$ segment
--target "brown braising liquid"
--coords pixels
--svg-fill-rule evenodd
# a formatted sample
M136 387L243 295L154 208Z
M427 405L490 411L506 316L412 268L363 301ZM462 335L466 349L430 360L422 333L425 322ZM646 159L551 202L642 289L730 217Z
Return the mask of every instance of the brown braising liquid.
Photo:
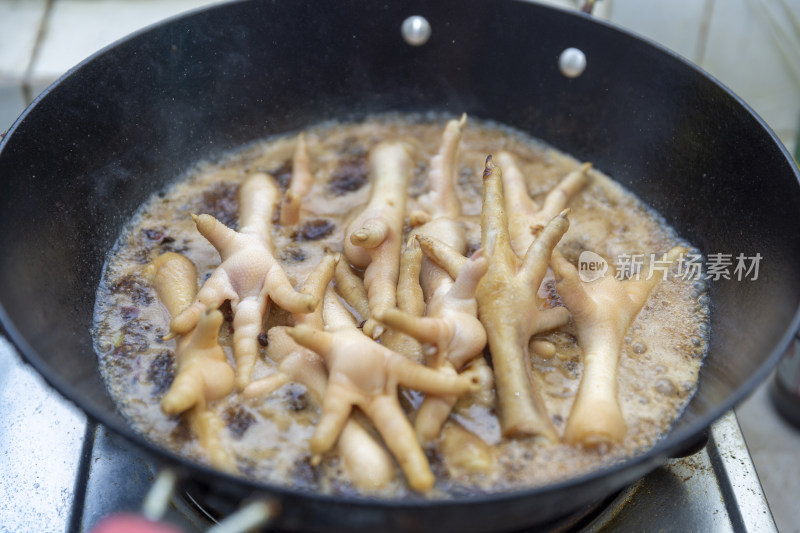
M208 460L182 418L164 415L158 405L174 376L174 341L160 340L169 330L169 317L141 272L146 264L165 251L181 252L196 264L201 284L221 261L215 249L196 231L190 214L209 213L235 229L237 221L237 190L246 175L257 171L272 174L284 191L289 179L296 135L256 142L217 162L201 163L164 192L153 196L132 219L109 256L96 301L94 336L102 373L119 408L133 426L153 442L203 463ZM658 284L626 335L619 371L619 397L629 430L623 444L604 449L584 449L561 444L542 446L529 439L503 439L494 408L466 397L458 401L451 418L492 446L493 467L488 473L470 474L452 466L437 445L426 450L438 482L428 499L544 485L623 460L652 446L668 430L694 393L708 338L708 303L704 283L673 276ZM304 213L296 227L272 226L276 255L296 287L328 251L341 251L347 217L368 200L371 186L366 159L370 148L383 139L401 139L413 145L416 165L409 192L408 211L420 209L414 198L425 192L429 162L438 149L444 121L440 116L385 116L354 124L328 123L305 130L315 182L304 203ZM235 392L212 405L226 423L222 439L235 456L242 475L268 483L334 494L355 494L334 451L317 467L311 467L308 443L321 409L301 384L289 383L261 402L247 403ZM572 263L586 249L612 259L622 254L661 254L681 242L661 218L611 179L592 169L590 183L570 204L570 228L558 247ZM481 175L486 155L504 150L514 153L534 199L539 200L581 162L505 127L470 120L462 138L458 186L469 250L480 247ZM581 351L569 325L542 337L555 343L557 354L548 360L532 354L533 374L557 429L562 433L582 374ZM396 480L376 496L389 498L420 497L408 489L398 468ZM272 304L264 328L289 322L289 314ZM257 379L275 372L275 364L262 354L252 378ZM221 327L220 338L232 365L230 320ZM553 283L546 280L539 294L552 297Z

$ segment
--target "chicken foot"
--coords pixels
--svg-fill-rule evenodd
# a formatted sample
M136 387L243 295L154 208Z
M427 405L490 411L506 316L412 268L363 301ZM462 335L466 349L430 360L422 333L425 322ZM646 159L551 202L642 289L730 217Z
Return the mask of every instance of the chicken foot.
M481 355L486 342L486 332L477 317L477 303L475 299L475 292L478 282L487 270L488 262L480 253L476 253L464 264L453 283L441 284L428 303L428 311L426 317L416 317L397 310L390 310L377 317L384 323L418 339L428 347L428 366L449 374L455 374L472 360ZM442 427L457 399L454 395L441 396L427 395L417 414L414 425L418 437L423 444L438 437Z
M476 293L480 319L486 329L493 363L500 416L501 427L505 436L534 436L554 443L559 438L541 396L534 387L528 349L530 338L535 334L552 329L567 322L568 314L566 308L539 310L537 291L546 273L553 249L568 228L567 210L563 211L549 222L530 246L522 259L518 258L511 246L507 218L504 207L502 174L489 155L483 177L484 188L481 221L482 248L489 261L488 271L479 284Z
M405 246L400 258L400 269L397 290L397 309L402 312L415 317L421 317L425 311L425 303L420 282L420 275L422 260L422 252L415 238L411 236ZM381 344L392 350L405 356L416 362L423 362L424 358L421 345L415 337L397 329L389 328L381 337ZM380 317L375 317L380 321Z
M461 269L468 259L457 250L452 247L448 244L434 237L422 234L417 234L416 238L424 254L448 273L452 278L456 278Z
M400 259L397 289L397 307L416 316L421 316L424 311L424 302L419 282L419 278L421 253L419 249L407 245L401 254ZM341 261L337 266L334 276L336 291L342 298L362 319L361 328L367 331L376 327L377 321L371 318L367 293L362 279L356 275L346 261ZM404 355L417 362L423 361L421 345L414 338L394 330L385 331L383 326L378 326L378 334L381 338L381 343L388 348Z
M458 477L466 475L487 473L492 467L494 460L491 448L481 438L465 428L457 422L451 420L447 422L442 430L441 451L448 469L453 477Z
M173 319L170 326L173 335L186 333L194 327L207 309L216 309L226 300L230 300L234 316L233 327L234 356L236 361L236 386L241 391L251 382L252 372L258 357L259 348L257 338L261 330L269 298L273 299L279 306L293 313L311 312L319 302L312 295L296 293L283 269L273 255L270 233L272 214L278 193L272 179L265 174L254 174L245 180L240 189L240 228L238 232L227 227L210 215L192 215L198 230L219 252L222 262L203 285L193 303Z
M389 310L381 315L387 317L392 327L387 334L396 334L415 337L419 341L428 343L426 347L428 366L453 375L481 352L486 342L484 330L477 319L477 305L474 300L474 289L479 279L485 272L486 260L475 256L480 262L479 269L465 269L460 285L464 285L467 278L473 283L470 291L454 286L453 277L428 256L423 258L417 282L427 303L427 316L422 318L423 302L418 313L409 313L399 304L399 310ZM467 117L464 113L459 120L451 120L446 123L438 153L431 160L429 176L429 190L417 199L426 212L409 215L411 224L422 224L413 230L405 250L420 250L417 241L418 237L430 237L445 243L460 255L466 252L466 240L463 228L457 221L461 214L461 205L456 191L457 175L457 156L463 129ZM419 440L423 444L437 437L457 398L453 396L427 395L421 405L414 422ZM398 297L403 293L398 286Z
M447 244L433 237L417 234L416 239L427 258L434 262L446 271L451 278L456 278L468 259ZM480 376L481 383L480 390L473 398L483 405L489 405L494 403L494 375L485 358L478 357L473 360L470 369Z
M454 220L461 215L461 206L456 193L456 173L457 167L456 160L463 129L467 119L467 115L463 113L459 120L448 120L443 133L439 152L431 160L429 176L429 191L419 197L418 200L425 210L435 217L446 217Z
M308 193L313 183L313 176L310 169L310 160L304 134L299 134L297 143L293 157L292 174L289 187L282 201L279 222L283 226L292 225L298 222L301 205L303 197Z
M347 259L355 267L365 269L364 284L367 291L371 314L395 307L406 200L412 165L409 145L401 142L381 142L370 151L369 161L373 177L370 199L364 209L348 225L345 233L344 252ZM364 326L364 333L378 339L384 329L371 318Z
M584 371L574 404L566 424L564 439L568 444L581 444L589 446L620 443L626 435L626 425L618 399L617 370L625 334L659 280L658 276L652 275L645 279L617 280L613 274L591 282L581 282L577 269L556 250L553 254L552 266L556 275L557 289L572 315L579 343L583 352ZM665 254L662 263L673 263L686 250L681 247L674 247Z
M327 371L321 358L314 352L298 344L288 335L286 327L277 326L270 329L268 333L267 357L278 363L278 373L252 382L242 393L250 402L270 394L290 381L295 381L305 386L319 404L324 399L328 378ZM338 444L338 450L345 470L353 485L363 490L375 490L385 486L393 479L395 470L391 457L381 444L356 419L349 419L344 426ZM328 286L340 261L340 254L326 256L308 277L299 292L312 295L321 303ZM299 313L292 315L296 324L302 324L318 329L323 329L322 305L318 305L312 313Z
M250 383L241 393L250 401L267 396L290 381L297 381L314 391L324 390L327 373L321 360L316 354L294 342L286 333L286 326L273 326L267 333L267 344L266 353L267 357L278 364L278 372ZM311 313L291 313L295 324L305 324L317 328L323 328L322 309L321 303L326 289L340 260L340 254L324 256L322 260L309 275L298 293L313 296L319 303Z
M419 197L418 201L427 212L409 215L413 225L415 220L424 221L423 225L412 232L401 256L401 272L398 283L398 297L397 306L400 311L414 317L421 317L425 310L425 303L442 283L452 284L450 276L434 263L424 257L414 236L419 235L435 235L463 253L466 249L466 242L463 230L456 220L461 214L461 206L456 193L456 159L463 128L467 117L464 113L459 120L449 120L445 126L439 151L431 160L429 176L429 191ZM412 359L421 362L421 347L413 335L404 330L393 328L382 337L382 343L391 349L407 355L414 353Z
M571 199L581 191L589 182L588 172L591 168L591 163L585 163L562 179L560 183L547 194L542 205L538 205L529 195L525 179L513 156L507 152L499 152L497 159L502 171L502 180L504 191L505 208L508 218L508 227L512 248L518 256L524 255L537 235L547 223L567 207Z
M328 369L329 379L322 406L322 415L309 444L316 461L335 444L354 407L359 407L373 423L401 467L412 489L419 491L429 490L433 486L434 478L427 460L398 399L397 387L402 386L429 393L461 395L474 389L477 384L475 379L470 375L449 376L416 363L384 347L361 333L349 313L330 289L324 300L324 316L328 331L322 331L303 324L287 329L290 336L299 344L313 350L323 358Z
M369 302L367 292L362 279L356 274L346 261L340 261L337 265L334 274L334 279L336 291L343 299L344 301L356 311L364 323L370 318Z
M410 220L416 219L417 223L424 222L412 232L412 234L436 238L454 249L462 255L466 253L466 240L462 226L457 221L461 214L461 205L456 192L457 176L457 155L463 128L467 118L465 113L459 120L449 120L445 126L439 151L431 160L429 178L429 191L418 198L418 202L425 209L425 213L410 216ZM425 256L422 263L420 279L426 301L430 299L440 285L452 283L452 278L438 265Z
M176 341L175 357L177 365L176 377L161 402L162 411L170 416L185 413L191 429L198 436L202 448L208 452L212 466L230 472L236 472L237 468L233 458L222 442L221 435L224 424L219 415L207 407L209 403L224 398L234 390L234 372L218 342L218 336L223 317L219 310L212 310L201 315L196 327L187 334L179 336ZM147 266L145 273L171 317L176 315L193 303L197 290L197 273L194 265L187 257L168 251L157 258Z
M591 163L585 163L562 179L558 185L547 194L541 206L529 196L526 181L514 158L510 153L503 151L498 154L498 162L503 172L502 177L506 212L508 216L509 233L513 250L519 256L524 255L536 236L549 221L567 207L572 198L578 194L590 182L588 173L591 168ZM529 344L529 350L547 359L555 354L555 346L549 341L533 338Z

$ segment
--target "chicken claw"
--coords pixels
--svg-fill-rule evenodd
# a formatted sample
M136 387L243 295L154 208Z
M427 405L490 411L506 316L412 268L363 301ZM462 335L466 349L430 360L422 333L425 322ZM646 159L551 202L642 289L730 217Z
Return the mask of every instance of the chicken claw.
M417 199L424 208L424 222L411 233L415 235L436 238L454 249L460 254L465 254L467 247L464 230L457 220L461 215L461 206L457 193L457 156L463 129L467 118L465 113L460 119L448 121L443 132L439 152L432 159L430 164L429 183L430 190ZM453 283L451 277L435 262L426 256L422 261L421 276L421 284L426 300L430 299L440 285Z
M479 437L456 422L448 422L442 430L442 454L449 469L455 476L484 473L490 470L494 463L491 448Z
M238 389L242 390L250 383L252 372L258 357L258 337L270 297L282 308L294 313L311 312L319 302L312 295L296 293L283 269L273 255L270 234L271 219L278 192L271 178L264 174L254 174L245 180L240 189L240 228L238 232L227 227L210 215L193 216L198 230L219 252L222 262L203 285L197 295L195 302L173 319L170 325L172 334L185 334L193 329L206 309L216 309L226 300L230 300L234 316L233 325L234 355L237 367L236 382Z
M282 226L295 224L298 222L301 205L303 197L308 193L313 183L313 176L310 169L310 161L304 135L300 134L298 138L293 160L291 182L282 202L279 221Z
M497 157L499 165L502 169L502 180L505 193L505 208L508 218L508 223L511 245L515 253L520 256L525 254L535 237L548 222L566 208L571 199L583 189L589 182L588 172L591 168L591 163L585 163L576 170L570 173L553 189L547 194L542 207L529 197L525 180L512 155L507 152L500 152Z
M565 429L564 438L567 443L590 445L621 443L626 433L626 426L618 400L617 368L625 334L659 280L658 276L650 276L646 279L617 280L613 274L591 282L581 282L577 270L556 250L553 254L552 266L555 272L558 292L565 302L572 315L577 332L578 341L583 351L584 373ZM687 251L681 247L674 247L665 254L663 262L672 263Z
M425 311L425 303L420 282L420 273L422 262L422 252L416 241L412 235L401 253L400 262L400 270L397 288L397 307L399 311L415 317L421 317ZM381 337L381 343L391 350L401 354L417 362L422 362L424 358L422 351L422 347L416 338L396 328L389 328Z
M298 344L313 350L323 358L328 369L329 379L322 406L322 415L309 444L316 461L335 444L354 407L359 407L373 423L401 467L411 487L418 491L428 490L433 486L434 478L427 460L410 424L399 403L397 389L399 385L433 394L449 394L460 395L475 389L477 380L471 375L446 375L413 362L373 341L357 328L351 316L330 289L324 300L324 317L329 331L322 331L302 324L286 330Z
M213 310L202 315L193 331L178 337L175 352L177 367L176 377L161 402L161 408L167 415L176 415L186 412L192 431L199 436L202 447L209 453L212 465L226 471L233 472L237 470L234 460L219 438L224 424L219 416L208 408L208 403L223 398L232 392L234 387L234 373L218 341L218 332L223 319L221 311ZM168 251L160 256L147 266L145 272L170 315L174 316L191 304L197 291L197 273L194 265L187 257Z
M377 318L384 323L403 332L432 347L428 362L428 366L450 374L455 374L476 357L481 355L486 342L486 332L477 317L477 304L475 298L476 286L488 267L487 261L480 253L476 253L464 264L455 281L441 285L428 303L428 311L426 317L416 317L398 310L389 310ZM415 419L415 427L419 440L424 443L437 437L458 397L451 395L443 396L427 395Z
M482 249L489 262L488 271L479 284L476 293L479 309L479 316L486 329L493 362L502 430L505 436L535 436L554 443L558 437L543 400L533 384L528 350L529 340L533 335L559 326L568 320L568 311L563 308L539 310L537 292L547 270L552 251L568 228L567 210L561 212L548 223L529 247L523 259L518 258L511 246L506 214L504 209L503 186L500 169L494 165L490 156L486 160L481 228Z
M328 376L323 362L316 353L298 344L288 335L286 327L274 327L269 330L267 356L278 363L279 372L251 383L243 392L243 396L251 401L264 397L290 381L295 381L304 385L320 404L326 392ZM346 472L354 486L364 490L380 489L389 483L394 476L394 466L390 456L378 441L356 420L350 418L345 425L338 443L338 449ZM307 278L299 292L312 295L321 302L331 279L340 262L340 254L325 256L321 262ZM318 305L312 313L294 315L295 324L302 324L319 329L323 329L322 306Z
M337 265L334 274L334 279L336 291L344 300L349 305L357 312L364 321L369 321L370 317L370 312L367 292L362 279L356 274L346 261L340 261Z
M442 285L447 285L442 294L446 293L452 282L450 276L431 260L424 257L416 239L419 235L430 235L438 237L462 253L466 251L466 242L463 229L456 220L461 214L461 206L456 191L457 154L466 117L464 113L459 120L449 120L445 126L439 151L432 159L428 179L430 190L416 199L425 210L410 214L409 220L412 225L419 226L411 234L401 257L401 273L398 285L398 309L412 318L422 317L426 304ZM408 355L413 347L413 355L422 354L413 334L401 328L393 328L382 338L382 342L392 349ZM409 341L410 348L399 343L395 347L394 336L398 336ZM394 314L393 310L385 311Z
M364 282L368 295L370 311L374 313L395 307L406 200L412 165L408 144L400 142L382 142L372 148L369 158L372 171L374 177L370 199L364 210L348 224L344 245L344 253L350 263L358 268L365 268ZM365 326L365 333L376 339L384 331L371 323Z
M327 374L321 359L312 352L295 343L286 333L286 326L273 326L267 333L268 339L266 353L268 358L278 363L278 372L252 382L242 391L242 395L251 401L267 396L290 381L300 382L321 398L326 384ZM308 276L299 292L313 296L321 303L326 289L340 260L340 254L325 255L322 260ZM322 306L318 304L312 313L293 313L294 324L305 324L318 328L323 328Z
M418 200L428 213L434 217L446 217L454 220L461 215L461 206L456 193L457 178L456 173L457 168L456 159L463 129L468 116L464 113L459 120L451 120L447 122L442 138L440 150L431 160L429 178L429 191L418 198Z
M425 255L448 273L451 277L455 278L468 259L457 250L446 243L434 237L417 233L416 238Z

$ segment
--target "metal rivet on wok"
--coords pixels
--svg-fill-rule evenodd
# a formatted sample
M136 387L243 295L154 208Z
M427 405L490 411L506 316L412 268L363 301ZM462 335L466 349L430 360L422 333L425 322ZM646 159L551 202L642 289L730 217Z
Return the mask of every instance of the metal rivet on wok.
M432 31L430 23L423 16L410 16L404 20L401 26L401 32L404 39L407 43L413 46L420 46L424 44L429 40Z
M587 64L585 54L579 49L571 47L566 49L560 54L558 62L559 68L562 74L566 77L571 78L575 78L581 75L585 69Z

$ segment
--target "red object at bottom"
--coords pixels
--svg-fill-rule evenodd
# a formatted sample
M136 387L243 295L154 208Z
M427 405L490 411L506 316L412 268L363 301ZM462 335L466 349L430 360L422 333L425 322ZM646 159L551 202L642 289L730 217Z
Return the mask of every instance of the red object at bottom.
M91 531L91 533L184 533L181 529L169 524L151 521L140 515L131 514L118 514L112 515L101 520Z

